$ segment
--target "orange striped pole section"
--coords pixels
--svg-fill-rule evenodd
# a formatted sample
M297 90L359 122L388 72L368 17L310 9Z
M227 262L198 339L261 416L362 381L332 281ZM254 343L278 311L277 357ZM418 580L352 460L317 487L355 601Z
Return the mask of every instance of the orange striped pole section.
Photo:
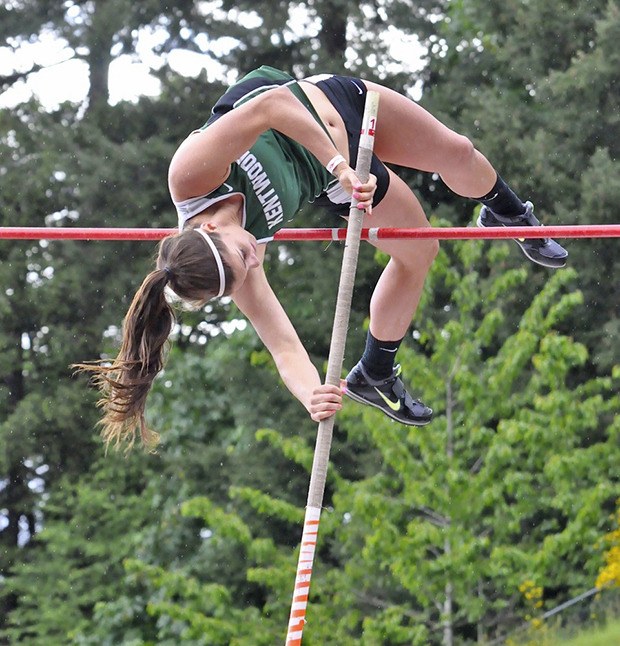
M289 620L287 640L287 646L301 646L302 635L305 622L305 617L309 596L310 583L314 557L317 541L321 509L307 506L305 517L294 589L293 598Z

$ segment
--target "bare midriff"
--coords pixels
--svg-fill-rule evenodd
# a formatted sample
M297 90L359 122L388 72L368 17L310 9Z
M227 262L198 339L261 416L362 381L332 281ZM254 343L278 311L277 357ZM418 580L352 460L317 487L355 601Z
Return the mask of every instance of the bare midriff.
M327 129L339 152L345 157L348 163L349 158L348 149L348 139L344 123L341 116L323 92L315 85L306 81L299 81L298 84L311 102L322 122Z

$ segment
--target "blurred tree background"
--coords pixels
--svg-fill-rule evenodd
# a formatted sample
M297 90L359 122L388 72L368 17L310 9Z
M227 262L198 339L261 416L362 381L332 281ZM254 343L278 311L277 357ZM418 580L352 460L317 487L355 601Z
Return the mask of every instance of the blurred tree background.
M69 370L70 363L114 354L122 318L154 255L153 244L141 243L0 240L0 644L274 644L284 640L316 428L282 385L259 339L226 299L195 313L181 313L167 370L152 392L149 415L164 439L156 455L104 453L97 430L96 394ZM180 140L203 121L228 81L263 63L302 75L339 71L379 81L420 101L447 124L470 137L546 223L616 223L620 198L620 7L615 0L446 0L178 1L172 5L158 0L3 0L0 4L0 225L5 226L175 226L166 183L167 164ZM592 587L604 562L603 536L612 531L615 502L619 496L618 297L619 256L616 240L569 241L570 269L552 273L525 262L511 243L446 242L429 278L422 305L399 357L416 391L438 411L432 426L409 430L349 402L337 421L305 639L308 644L457 644L497 639L521 624L532 611L522 589L540 588L540 613ZM320 370L326 362L341 253L337 245L271 243L266 254L269 278ZM472 223L477 204L453 196L434 175L402 171L437 226ZM346 359L354 363L364 344L368 299L385 259L366 246L361 253ZM119 101L110 94L113 72L122 61L147 64L156 90ZM47 104L28 94L29 85L59 66L60 58L74 66L54 81L71 94L86 69L83 97ZM294 225L328 225L325 215L308 208Z

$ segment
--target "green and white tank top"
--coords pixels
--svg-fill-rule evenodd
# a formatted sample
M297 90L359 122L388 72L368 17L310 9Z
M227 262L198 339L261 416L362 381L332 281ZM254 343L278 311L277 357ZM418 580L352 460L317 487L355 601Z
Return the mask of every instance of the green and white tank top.
M305 203L311 202L337 181L308 150L291 139L274 130L268 130L260 135L255 144L231 165L231 172L223 184L206 195L194 197L180 202L175 202L181 231L189 219L213 204L236 194L244 198L243 226L260 241L264 242L272 239L275 232L289 222ZM265 66L246 75L231 87L217 102L208 121L200 130L207 128L221 116L258 94L275 87L286 85L325 129L318 115L295 79L284 72Z

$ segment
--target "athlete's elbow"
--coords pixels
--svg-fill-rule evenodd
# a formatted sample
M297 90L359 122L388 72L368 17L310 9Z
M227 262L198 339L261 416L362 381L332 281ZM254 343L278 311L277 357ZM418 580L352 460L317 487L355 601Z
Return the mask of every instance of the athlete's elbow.
M266 130L271 128L276 129L281 122L283 117L290 108L290 101L296 99L287 87L279 87L271 89L257 97L260 101L260 109L255 112L256 118L261 120L260 128Z
M182 155L175 155L171 161L168 171L168 185L170 193L174 199L184 199L189 196L194 194L194 187L196 174L191 165L186 162Z

